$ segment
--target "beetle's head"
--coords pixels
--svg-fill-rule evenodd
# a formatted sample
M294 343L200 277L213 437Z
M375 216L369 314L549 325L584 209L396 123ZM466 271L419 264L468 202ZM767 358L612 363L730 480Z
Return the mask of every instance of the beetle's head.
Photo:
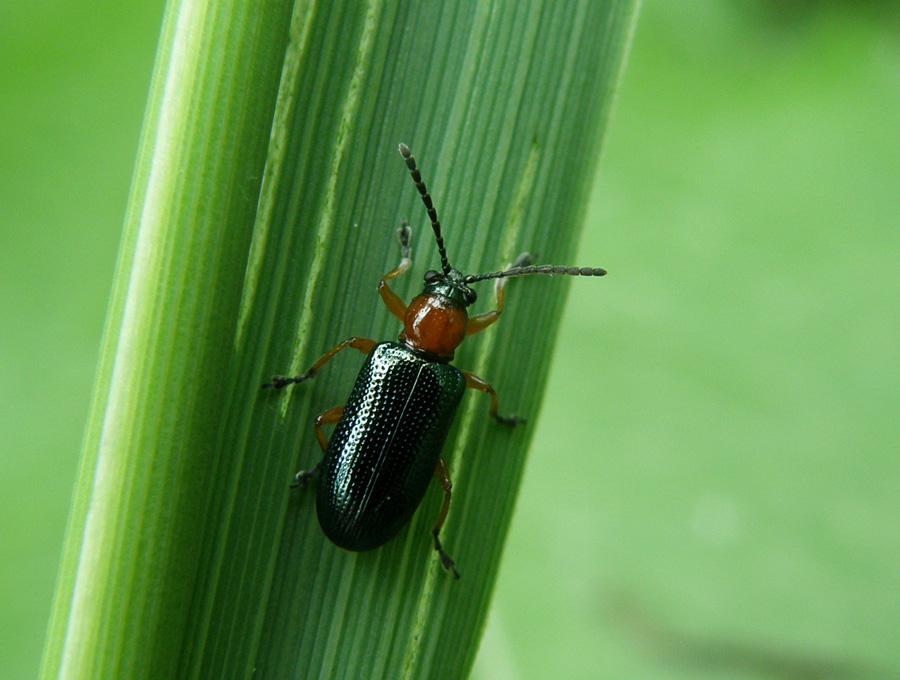
M533 266L529 254L524 253L509 267L501 271L472 275L464 275L450 265L446 252L436 210L409 148L401 142L399 149L427 211L435 237L441 262L441 271L430 270L425 273L423 293L413 299L408 307L400 339L413 349L442 361L452 359L455 350L465 338L468 319L467 308L477 300L477 294L469 285L480 281L538 274L589 276L604 276L605 270L597 268L580 268L545 265ZM502 311L501 293L503 282L498 282L498 305L496 316ZM480 324L481 329L494 320L496 315L491 320Z
M450 299L466 308L473 304L477 299L477 293L466 284L464 275L456 269L451 268L447 274L433 270L427 271L424 276L424 287L423 294L439 295Z

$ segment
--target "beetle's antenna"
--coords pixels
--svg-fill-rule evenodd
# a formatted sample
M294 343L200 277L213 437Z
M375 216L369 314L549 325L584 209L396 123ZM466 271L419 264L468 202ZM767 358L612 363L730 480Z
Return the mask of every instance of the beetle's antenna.
M399 143L399 151L405 162L428 213L435 236L441 260L441 267L444 274L450 274L451 268L446 253L442 236L440 223L430 195L427 190L410 149L405 144Z
M529 266L514 267L501 271L475 275L464 276L464 282L468 284L484 280L515 277L537 274L581 276L590 276L597 277L606 275L607 271L601 268L586 268L545 265L527 265Z

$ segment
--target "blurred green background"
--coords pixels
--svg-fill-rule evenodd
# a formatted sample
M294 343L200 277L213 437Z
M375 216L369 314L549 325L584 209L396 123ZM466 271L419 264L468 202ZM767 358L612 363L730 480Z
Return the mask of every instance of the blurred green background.
M891 2L645 1L606 146L579 262L611 270L600 286L574 283L475 678L900 678L900 10ZM0 8L0 519L0 678L30 678L37 671L163 3L106 2L4 3Z

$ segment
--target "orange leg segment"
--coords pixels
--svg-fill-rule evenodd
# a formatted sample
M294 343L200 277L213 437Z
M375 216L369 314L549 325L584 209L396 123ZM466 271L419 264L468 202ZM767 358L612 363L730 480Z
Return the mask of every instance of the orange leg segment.
M274 376L271 382L263 385L262 388L271 388L279 389L291 384L299 383L311 378L331 359L344 348L349 347L356 349L366 355L370 353L377 343L373 340L366 338L361 338L353 336L340 343L327 352L314 363L306 373L294 377L278 376Z
M444 523L450 506L452 483L449 474L449 470L442 456L440 457L435 471L435 475L438 479L444 492L444 500L438 517L432 530L434 548L438 553L442 565L445 570L452 571L456 579L460 578L459 573L455 567L455 563L444 550L438 536L441 529Z
M328 443L322 429L322 425L335 424L339 421L345 406L339 406L327 410L316 417L315 422L316 437L323 451L326 451ZM321 469L321 462L310 469L299 471L295 476L295 480L289 487L294 488L303 486L311 479L316 477Z
M490 408L489 415L499 422L505 425L512 426L525 422L524 419L513 416L502 416L498 414L498 399L495 391L489 383L476 375L468 371L461 370L465 378L467 387L486 393L490 396Z
M498 307L494 310L473 316L469 318L466 329L466 335L471 335L479 332L497 321L503 311L505 294L505 288L507 279L498 279L495 288L495 293Z
M466 335L471 335L479 332L494 323L498 320L503 310L505 297L505 289L508 279L506 278L498 278L495 283L495 295L497 302L497 309L473 316L469 318L466 330ZM522 253L517 258L508 268L512 268L524 266L531 261L529 253Z
M401 261L398 267L386 274L379 282L378 291L385 305L394 316L403 321L406 315L407 306L404 302L388 285L388 281L408 271L412 264L410 256L410 240L411 230L405 220L397 232L401 247Z
M326 452L328 443L322 428L323 425L338 423L344 410L344 406L338 406L325 411L317 416L315 420L315 426L316 436L322 450Z

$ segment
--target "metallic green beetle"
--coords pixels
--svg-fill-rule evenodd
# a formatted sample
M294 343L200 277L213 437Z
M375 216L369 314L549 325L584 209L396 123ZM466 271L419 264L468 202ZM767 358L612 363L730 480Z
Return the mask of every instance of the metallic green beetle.
M398 147L425 205L434 232L441 261L441 271L426 271L423 292L407 306L390 288L387 282L410 269L410 228L404 224L398 231L402 252L401 264L382 278L377 289L390 312L405 324L398 342L377 343L367 338L351 337L328 351L304 374L293 377L276 376L263 387L280 388L312 378L338 351L350 346L368 355L346 405L322 412L315 420L316 435L325 455L315 468L297 473L294 488L317 476L317 513L322 530L334 544L351 551L365 551L379 547L395 536L416 511L434 474L444 490L444 502L432 531L433 545L444 568L460 578L454 562L444 550L438 537L449 508L452 484L441 452L466 386L490 395L490 415L502 424L513 426L522 420L499 415L496 392L487 381L449 364L465 336L479 332L496 321L503 310L505 285L507 278L535 274L604 276L605 269L531 265L527 252L504 271L466 276L449 265L436 211L409 148L403 144ZM496 278L497 309L469 318L466 310L478 297L469 284ZM327 424L337 424L329 442L322 427Z

